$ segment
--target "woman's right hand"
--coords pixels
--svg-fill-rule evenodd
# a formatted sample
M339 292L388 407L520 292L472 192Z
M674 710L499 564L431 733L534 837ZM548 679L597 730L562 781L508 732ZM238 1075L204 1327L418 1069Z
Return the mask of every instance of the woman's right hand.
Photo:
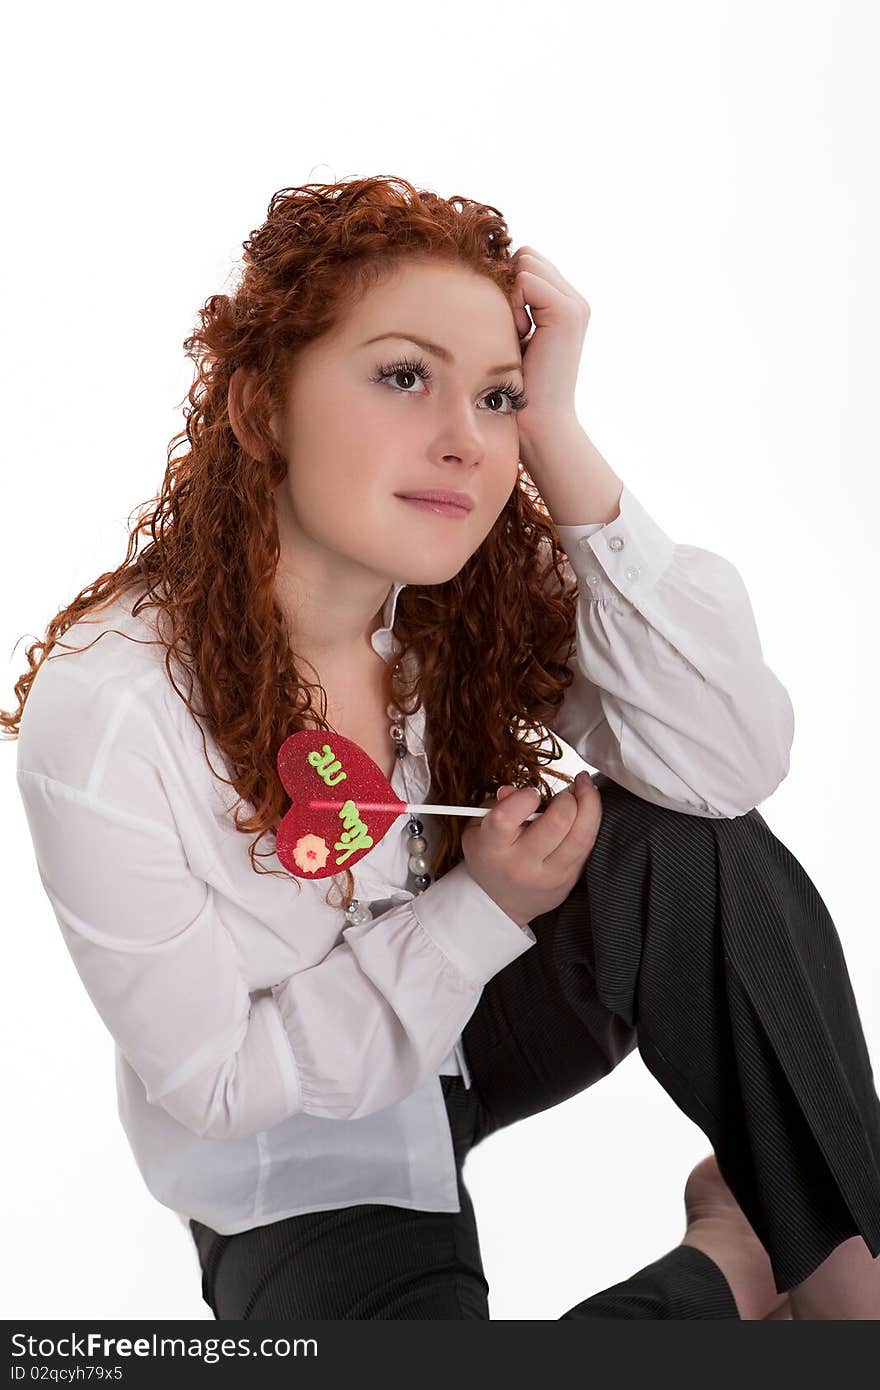
M522 926L563 902L580 877L594 845L602 819L602 799L588 772L582 771L571 786L554 795L541 815L526 825L522 824L541 802L537 787L499 788L497 803L491 811L461 833L462 852L471 876L509 917Z

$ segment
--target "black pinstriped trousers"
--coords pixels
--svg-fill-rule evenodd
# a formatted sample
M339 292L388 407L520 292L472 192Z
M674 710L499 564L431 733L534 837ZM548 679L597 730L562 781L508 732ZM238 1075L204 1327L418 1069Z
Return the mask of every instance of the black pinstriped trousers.
M860 1233L874 1257L880 1254L880 1107L858 1011L838 935L814 884L756 810L732 819L696 818L654 806L596 772L603 819L583 876L561 906L531 922L538 942L489 981L462 1036L473 1088L456 1076L442 1077L459 1176L460 1213L424 1212L381 1204L307 1213L227 1237L191 1221L203 1275L202 1294L217 1318L489 1318L488 1301L473 1207L461 1173L468 1151L493 1131L562 1102L608 1074L634 1048L672 1099L707 1135L726 1181L767 1250L780 1294L802 1282L843 1241ZM732 1292L714 1261L691 1247L677 1247L622 1282L593 1295L562 1314L563 1318L738 1318Z

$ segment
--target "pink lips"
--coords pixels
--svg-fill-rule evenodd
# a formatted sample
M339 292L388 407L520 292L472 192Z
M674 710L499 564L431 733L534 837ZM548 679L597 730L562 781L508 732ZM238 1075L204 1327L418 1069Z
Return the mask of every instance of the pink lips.
M439 515L457 519L464 519L468 514L468 510L464 507L422 498L401 497L399 499L410 505L433 512Z
M417 490L411 493L395 495L405 498L421 500L462 507L466 510L471 510L474 506L474 499L467 492L453 489L435 488Z

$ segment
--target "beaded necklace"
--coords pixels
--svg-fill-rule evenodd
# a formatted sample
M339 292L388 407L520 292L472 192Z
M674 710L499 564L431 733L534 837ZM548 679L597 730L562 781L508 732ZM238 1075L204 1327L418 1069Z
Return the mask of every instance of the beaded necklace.
M409 853L408 868L415 877L418 895L425 891L432 881L429 862L425 856L428 846L422 822L412 814L407 825L408 836L407 847ZM399 760L407 756L409 751L406 745L404 715L393 702L386 705L386 713L390 720L390 735L395 745L395 756ZM344 909L348 926L374 920L369 904L362 903L356 898ZM393 669L394 676L399 673L402 665L398 662Z

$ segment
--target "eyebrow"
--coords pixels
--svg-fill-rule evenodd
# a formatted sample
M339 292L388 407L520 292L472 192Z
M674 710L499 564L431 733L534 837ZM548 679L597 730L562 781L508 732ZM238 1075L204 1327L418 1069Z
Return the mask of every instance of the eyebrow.
M441 346L405 333L395 332L387 332L368 339L359 346L365 346L386 338L396 338L405 340L413 343L427 352L452 365L455 360L450 351ZM488 368L486 374L493 374L512 371L523 371L521 361Z

